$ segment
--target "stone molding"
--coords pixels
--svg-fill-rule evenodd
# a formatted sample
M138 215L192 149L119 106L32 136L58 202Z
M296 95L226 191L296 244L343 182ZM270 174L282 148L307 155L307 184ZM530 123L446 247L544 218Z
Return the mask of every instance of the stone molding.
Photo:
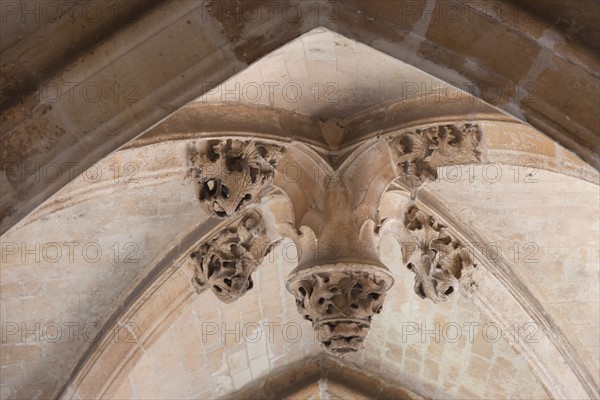
M378 370L363 366L358 366L351 362L326 354L321 353L315 355L307 356L299 360L294 361L241 388L227 397L231 400L262 399L276 400L284 398L315 398L306 393L307 388L314 385L320 388L326 388L326 394L335 399L343 398L372 399L391 399L422 400L426 398L420 394L397 376L384 375ZM319 398L328 398L324 396Z

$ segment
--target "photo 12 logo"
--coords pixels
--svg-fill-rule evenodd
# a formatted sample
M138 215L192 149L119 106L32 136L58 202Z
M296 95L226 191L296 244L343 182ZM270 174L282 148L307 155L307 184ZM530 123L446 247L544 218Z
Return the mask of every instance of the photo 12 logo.
M205 322L201 322L201 331L202 343L207 343L214 340L222 342L229 341L236 343L246 342L253 343L264 341L268 343L272 343L278 340L282 340L288 343L296 343L302 338L302 328L297 322L288 322L284 323L280 322L262 321L259 323L252 322L242 324L237 322L232 326L225 323Z
M62 101L70 103L99 103L97 102L130 104L136 103L141 99L140 86L135 82L120 82L116 81L108 82L101 82L89 81L81 82L59 81L49 81L35 86L25 85L20 82L3 81L0 85L0 92L3 96L15 98L19 101L22 101L29 97L33 97L37 102L48 104L57 103Z
M76 241L51 242L41 243L9 242L3 241L0 247L1 258L3 264L14 264L19 263L24 264L33 262L38 263L44 262L53 264L58 263L76 263L80 262L93 263L98 263L105 256L105 261L116 263L136 263L140 261L141 253L139 244L132 241L122 242L124 243L115 242L103 247L100 243L93 241L80 242Z
M30 0L26 1L20 0L13 1L1 0L0 5L1 15L0 19L2 23L8 23L15 20L23 24L48 24L65 22L70 24L79 23L90 25L108 20L112 21L133 22L135 14L141 12L145 2L126 0L113 2L91 1L74 1Z
M82 341L94 343L100 340L103 336L103 329L98 321L91 322L73 321L49 322L43 323L37 322L33 323L29 322L7 322L3 321L1 325L1 339L2 343L72 343ZM140 332L138 325L133 322L120 322L106 332L108 338L115 343L123 342L126 343L137 343L137 338Z
M513 342L532 343L538 343L537 335L539 328L535 323L531 322L522 324L516 323L509 326L504 330L500 324L493 322L489 322L482 325L478 322L465 322L461 324L454 322L450 322L443 324L437 322L432 325L424 322L419 323L415 322L402 322L401 329L402 343L407 343L411 341L416 341L422 343L427 343L431 341L438 343L442 341L450 343L456 343L465 338L469 343L473 343L479 335L485 342L496 343L504 336L510 338Z
M302 100L318 103L338 104L341 101L338 97L339 91L339 85L334 82L315 82L308 84L304 82L282 82L249 82L242 84L239 82L220 84L214 83L203 83L202 88L203 95L199 98L201 102L209 102L216 101L234 103L267 104L273 104L274 102L297 103Z
M52 183L64 180L72 181L77 178L82 180L87 183L95 183L109 180L113 183L137 183L136 174L141 170L138 164L130 161L125 163L113 162L109 164L100 162L96 163L61 162L63 163L50 162L42 165L38 163L34 163L31 165L7 162L2 163L2 170L6 172L1 178L1 183L32 182L38 183L43 182Z

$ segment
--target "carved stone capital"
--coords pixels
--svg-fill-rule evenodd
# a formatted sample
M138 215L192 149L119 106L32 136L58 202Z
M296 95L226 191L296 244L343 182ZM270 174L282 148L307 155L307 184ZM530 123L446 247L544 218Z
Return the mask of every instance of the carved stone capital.
M428 181L437 179L437 167L446 165L475 163L481 161L480 145L482 133L478 125L468 123L461 125L450 124L433 126L404 133L391 139L389 143L402 178L406 179L414 191Z
M285 150L280 146L259 142L228 139L226 140L210 140L198 142L190 147L189 156L191 171L199 186L199 199L208 213L217 218L224 218L232 215L241 210L247 205L260 202L260 194L264 187L271 184L277 167L277 162Z
M230 303L238 299L254 286L251 275L262 262L264 257L278 242L271 242L266 235L266 231L261 214L256 211L252 211L245 215L233 225L224 229L215 237L202 245L189 256L197 261L193 282L199 290L207 285L219 299L226 303Z
M363 343L369 331L373 315L378 314L382 308L386 292L393 285L393 279L388 270L380 266L355 263L338 263L319 265L294 271L289 276L287 282L287 288L295 297L298 312L306 319L311 321L319 340L328 352L339 355L357 351L363 348Z
M412 240L402 242L403 261L415 275L415 292L422 298L428 298L436 303L445 301L459 290L461 285L467 286L468 277L476 266L470 253L461 243L450 236L446 227L438 222L431 216L420 210L415 206L411 206L405 214L404 225Z

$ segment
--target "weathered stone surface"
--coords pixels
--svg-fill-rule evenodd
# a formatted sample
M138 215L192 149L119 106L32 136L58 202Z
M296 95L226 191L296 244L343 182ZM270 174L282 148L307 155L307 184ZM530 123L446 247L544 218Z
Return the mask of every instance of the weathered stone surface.
M260 213L256 211L251 211L246 214L233 225L219 232L216 237L203 244L189 256L197 261L195 277L193 281L199 292L207 286L222 302L229 303L238 299L254 286L251 275L261 263L264 258L278 242L271 243L266 234L266 230Z
M460 290L460 285L469 286L468 277L476 265L469 250L450 236L447 227L437 222L435 218L412 206L406 211L404 226L408 230L411 241L407 238L402 240L403 254L403 261L408 269L415 273L415 293L422 298L428 298L435 303L446 301Z
M589 80L589 72L582 68L575 68L567 61L553 55L548 62L554 67L545 69L539 76L536 83L537 96L542 96L548 100L546 102L538 101L526 103L525 106L541 114L561 113L569 116L569 120L564 122L563 127L572 128L575 124L579 125L579 129L588 129L596 131L600 125L600 116L596 113L587 113L577 100L585 100L589 107L600 108L600 80ZM600 145L600 134L581 141L581 143L597 151Z
M407 179L414 194L425 182L438 179L437 168L447 165L477 163L481 161L481 151L479 147L482 137L482 132L477 125L468 123L461 126L453 125L444 125L418 129L413 132L406 132L390 140L390 146L395 156L395 160L402 175L402 179Z
M3 163L2 232L44 199L50 199L2 236L0 308L3 332L0 398L215 398L227 395L302 360L312 361L323 349L283 284L286 278L303 275L307 288L332 289L320 280L324 269L340 284L327 303L338 307L335 330L321 332L342 352L359 344L371 312L381 304L365 295L365 288L396 280L395 287L384 292L386 305L372 323L363 351L347 352L348 368L308 385L309 368L280 378L277 394L380 398L411 397L393 388L401 385L430 398L598 398L598 271L597 192L598 172L543 134L555 137L595 161L597 55L578 47L594 41L586 28L593 16L568 15L554 24L549 20L523 24L519 15L505 14L521 7L503 2L368 2L316 2L260 4L261 15L253 22L249 2L168 2L150 6L135 22L106 24L107 14L96 20L104 28L85 30L83 42L100 41L77 54L64 39L91 15L64 13L53 45L51 23L30 37L29 9L67 4L63 2L28 2L24 10L18 2L2 3L2 77L41 83L58 54L65 54L51 83L67 88L55 102L41 89L2 113ZM410 260L417 275L417 292L427 292L442 303L421 301L413 295L413 276L402 261L401 246L377 237L381 216L403 215L410 204L410 184L396 179L420 160L411 152L399 164L387 138L416 132L416 128L459 126L476 123L487 151L463 168L457 158L442 156L434 180L425 160L420 165L425 182L413 203L449 225L427 236L411 223L398 227L421 238L425 256ZM208 215L229 208L230 219L207 218L188 173L190 142L234 139L244 143L275 143L288 148L259 203L246 207L219 189L217 210L212 200ZM262 212L266 223L278 222L289 240L266 257L252 254L261 235L235 225L248 209ZM466 259L460 245L478 240L476 278L468 296L454 296ZM123 149L108 153L204 91L211 92ZM229 277L237 277L228 305L195 283L210 280L226 292ZM188 253L203 243L209 244L205 271ZM219 87L220 82L272 50L270 54ZM299 34L322 24L333 30L319 29L279 49ZM322 315L318 302L301 299L313 315ZM140 89L137 103L116 87ZM253 271L254 289L247 291L251 271L261 258L264 266ZM103 90L97 101L78 97L94 94L95 83ZM572 12L595 10L596 5L567 8ZM92 162L110 154L84 174L76 176ZM506 116L481 100L503 105ZM512 118L510 114L543 129L544 133ZM396 197L380 202L387 187ZM303 13L295 22L287 21L296 9ZM463 15L456 21L449 21L458 6ZM491 49L491 36L504 39ZM100 342L90 338L102 326ZM94 9L104 13L114 1ZM466 97L456 87L473 89ZM214 4L226 4L219 16ZM247 96L262 87L261 97ZM55 341L56 323L63 334ZM503 15L492 15L498 5Z
M259 203L261 191L272 182L277 166L277 162L285 148L276 145L228 139L229 140L213 140L201 142L190 147L190 154L191 172L198 183L199 191L199 200L209 214L217 218L225 218L233 215L251 204Z
M386 292L390 286L390 278L366 266L357 268L353 265L339 265L333 268L321 266L303 270L301 274L293 275L288 279L288 286L296 298L297 309L304 319L311 321L316 332L316 337L331 354L343 355L349 352L355 352L365 347L363 343L368 333L373 315L381 313Z

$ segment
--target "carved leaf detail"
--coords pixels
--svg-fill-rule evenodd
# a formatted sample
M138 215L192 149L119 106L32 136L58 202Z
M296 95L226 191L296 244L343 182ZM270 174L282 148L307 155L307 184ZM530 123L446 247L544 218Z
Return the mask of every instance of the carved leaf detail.
M262 262L264 258L278 242L271 242L266 235L262 217L256 210L245 215L234 225L223 230L214 238L203 244L189 256L197 261L195 276L192 282L199 288L208 286L219 299L226 303L230 303L238 299L254 286L251 275Z
M405 214L404 225L413 241L402 243L403 262L407 264L407 268L415 274L415 291L421 298L428 298L436 303L445 301L459 290L462 282L470 275L476 266L469 251L458 241L451 237L446 227L435 220L435 218L421 211L415 206L411 206Z
M437 179L437 167L446 165L476 163L481 161L481 152L479 148L482 136L481 130L474 124L466 124L459 126L450 124L430 127L404 133L390 140L390 146L396 158L396 163L400 172L415 191L427 181Z
M298 311L306 319L312 322L318 339L330 353L341 355L361 349L368 333L373 315L381 311L385 297L385 293L388 288L384 281L368 271L347 271L341 270L333 272L317 272L304 279L294 282L291 286L295 298Z
M199 186L199 199L208 213L217 218L223 218L228 217L243 209L250 204L260 202L260 195L264 187L271 184L277 167L277 162L285 150L283 147L270 144L228 139L229 140L211 140L201 142L192 146L189 151L189 158L191 166L191 171Z

